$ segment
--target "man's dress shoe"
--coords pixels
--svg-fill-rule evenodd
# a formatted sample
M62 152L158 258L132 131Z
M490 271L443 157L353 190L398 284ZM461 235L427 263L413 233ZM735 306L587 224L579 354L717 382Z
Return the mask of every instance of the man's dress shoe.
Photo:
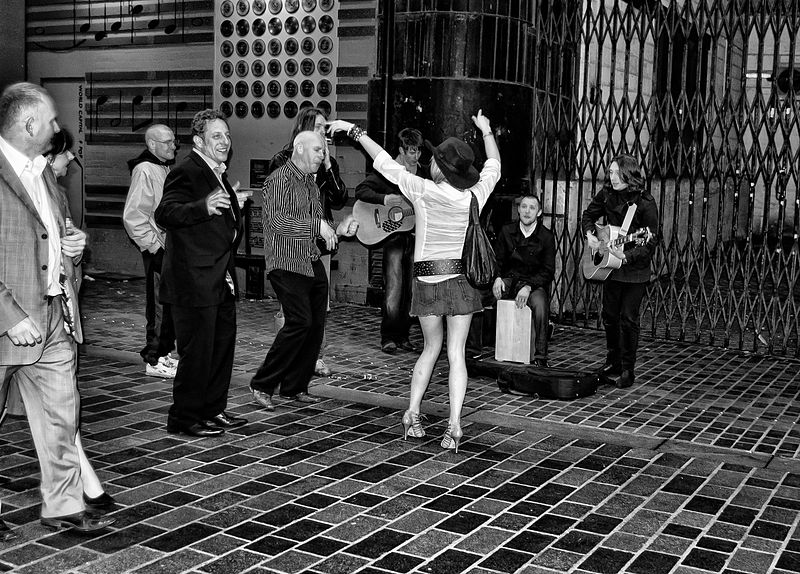
M113 511L116 505L115 499L106 492L103 492L100 496L93 498L88 496L84 493L83 498L87 510L94 513L103 513Z
M244 418L238 418L232 417L223 411L210 419L203 422L207 425L211 425L223 428L233 428L242 426L248 423L248 420Z
M116 519L107 517L92 517L83 512L72 515L60 517L41 517L41 523L48 528L56 530L60 528L68 528L78 532L87 533L101 530L115 523Z
M615 378L619 376L622 372L621 365L614 363L606 362L598 372L598 375L601 383L610 385L615 383Z
M397 347L406 351L413 352L418 352L418 347L412 343L411 343L409 339L405 339L398 342Z
M9 527L4 521L0 519L0 542L9 541L18 538L18 534Z
M190 436L202 438L220 436L224 433L223 429L216 426L211 426L201 422L197 422L190 425L172 425L168 423L167 428L167 432L174 434L184 434Z
M540 368L549 368L548 364L547 359L541 358L535 358L533 362L533 365Z
M615 384L616 388L627 388L632 386L635 381L635 377L633 369L625 369L617 380Z
M622 372L622 368L620 364L610 362L606 362L601 368L598 372L601 376L605 376L607 377L620 375Z
M319 403L322 399L312 396L305 392L301 392L290 399L303 403L314 404Z
M274 411L275 407L272 401L272 396L266 392L250 387L250 390L255 400L261 405L268 411Z

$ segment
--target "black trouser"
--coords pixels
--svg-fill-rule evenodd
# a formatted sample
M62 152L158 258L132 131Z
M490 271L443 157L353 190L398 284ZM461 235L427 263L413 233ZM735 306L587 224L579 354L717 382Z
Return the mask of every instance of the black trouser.
M169 410L169 422L186 425L211 418L225 410L233 365L236 337L236 309L233 294L228 294L225 302L219 305L204 307L191 307L172 305L172 314L176 331L180 360L173 385L173 403Z
M285 322L283 327L277 334L261 366L251 381L250 387L272 395L280 385L280 396L292 397L302 392L307 392L324 335L328 295L328 281L322 261L316 260L313 264L314 278L283 270L275 270L269 273L269 279L283 310Z
M532 359L547 359L550 309L549 295L548 290L542 287L538 287L532 291L528 298L527 303L532 312L531 318L535 337L535 347L532 351L531 356Z
M636 361L640 329L639 321L640 315L640 305L646 291L647 283L631 283L608 280L603 287L603 304L602 319L605 330L607 345L607 362L614 364L621 364L623 370L634 369Z
M139 352L144 361L154 366L158 363L159 358L165 356L175 348L175 332L169 304L160 304L159 297L159 287L164 249L159 249L155 254L148 251L142 251L142 258L145 272L146 290L146 307L145 311L146 325L146 346Z
M383 270L384 298L382 306L382 317L380 329L381 335L381 344L391 341L400 343L408 339L410 326L411 287L413 279L413 236L409 233L399 233L388 238L383 247Z

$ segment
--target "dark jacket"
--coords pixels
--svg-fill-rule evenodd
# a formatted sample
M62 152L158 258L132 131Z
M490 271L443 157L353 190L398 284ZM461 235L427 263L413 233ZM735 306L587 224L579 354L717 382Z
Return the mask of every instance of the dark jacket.
M236 248L243 235L243 222L236 195L229 184L226 185L231 201L231 209L223 210L221 215L209 215L206 205L206 196L220 185L215 173L196 152L192 150L187 159L168 174L162 199L155 211L155 221L166 230L166 247L163 261L160 294L162 302L192 307L201 307L221 304L230 291L226 281L226 271L236 282L235 261Z
M525 285L530 286L532 291L542 286L549 294L550 285L554 279L555 267L555 239L553 233L539 221L530 237L526 238L521 232L519 221L514 221L503 226L495 241L494 247L501 278L511 281L509 285L509 294L515 296Z
M628 208L628 201L637 205L637 210L627 232L631 233L646 227L652 234L651 238L643 244L625 244L626 264L610 273L609 279L622 282L635 283L649 282L651 276L650 267L655 248L659 222L658 210L654 198L646 190L632 195L626 191L617 192L609 185L605 185L601 191L596 194L582 215L581 224L584 234L596 231L595 223L603 217L608 225L621 226Z

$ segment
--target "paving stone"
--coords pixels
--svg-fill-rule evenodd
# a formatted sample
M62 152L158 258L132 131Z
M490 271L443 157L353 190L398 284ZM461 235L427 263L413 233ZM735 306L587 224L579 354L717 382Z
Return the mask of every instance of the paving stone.
M551 574L558 572L784 574L800 572L800 433L795 393L800 377L800 361L764 357L753 363L742 353L645 339L642 352L642 383L624 391L605 387L596 395L567 403L500 394L493 380L471 377L464 417L465 438L459 453L443 452L438 443L446 421L447 363L440 360L426 395L428 439L403 441L398 421L408 397L408 382L416 356L408 352L385 358L374 341L380 319L377 310L335 303L330 315L329 354L335 377L312 380L312 390L326 399L313 407L280 400L276 412L264 412L253 401L246 386L275 335L268 325L277 306L272 300L240 302L237 349L228 409L251 422L217 439L196 439L163 432L172 389L169 382L145 377L141 366L143 284L99 280L89 286L82 305L89 344L81 358L80 381L84 402L84 443L104 484L120 503L115 527L95 538L50 532L39 526L38 464L24 419L8 419L0 432L0 491L5 519L19 530L24 540L0 545L0 572L12 568L27 572L163 572L276 574L280 572L385 574L394 572ZM561 326L552 347L552 365L589 365L599 333ZM359 390L360 403L344 391ZM717 377L736 383L721 387ZM416 326L411 338L421 342Z

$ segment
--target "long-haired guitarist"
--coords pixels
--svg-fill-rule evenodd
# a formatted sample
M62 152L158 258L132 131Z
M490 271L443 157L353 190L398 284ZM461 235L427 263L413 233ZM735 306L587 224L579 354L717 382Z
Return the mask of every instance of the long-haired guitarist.
M382 266L383 272L384 297L380 330L382 352L392 354L399 348L410 351L417 350L409 340L412 273L414 238L412 231L399 231L390 235L382 242L383 252ZM377 172L372 172L355 189L355 197L363 202L382 205L387 207L396 206L412 208L401 193L398 186L390 182ZM398 133L397 140L398 153L395 159L410 173L430 180L429 167L419 162L424 141L421 131L411 128L404 128Z
M600 372L602 378L609 383L617 376L615 385L620 388L630 387L635 381L635 367L640 328L640 307L650 276L650 268L655 246L654 236L659 226L658 209L653 197L645 187L644 177L636 159L629 154L621 154L613 158L608 170L604 186L594 197L582 215L581 224L590 250L597 250L600 246L600 241L596 235L596 222L604 217L608 225L623 227L630 206L635 206L635 212L625 229L632 231L646 228L650 230L647 240L609 247L610 253L623 262L619 268L613 270L603 286L603 304L602 319L606 336L607 354L605 363Z

